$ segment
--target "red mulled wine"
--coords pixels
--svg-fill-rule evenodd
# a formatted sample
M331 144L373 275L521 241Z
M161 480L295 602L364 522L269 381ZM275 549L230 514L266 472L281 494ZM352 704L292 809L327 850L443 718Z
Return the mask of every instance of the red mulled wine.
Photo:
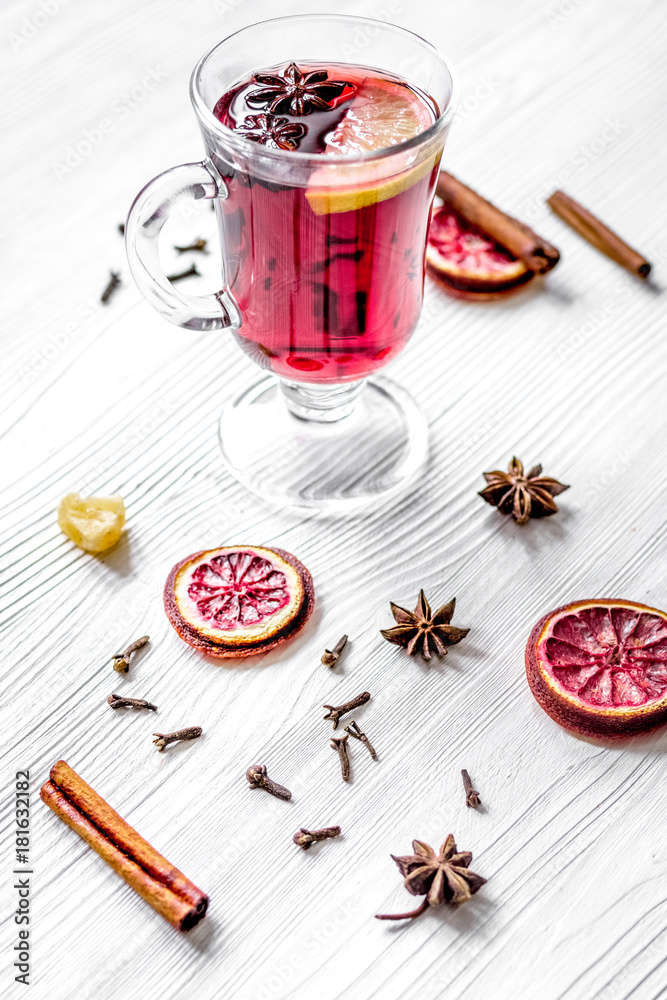
M221 202L223 244L228 265L227 282L241 312L242 324L236 335L245 352L274 373L295 381L340 383L365 377L388 362L403 347L415 328L422 305L425 245L440 152L408 143L437 120L435 102L402 79L361 67L342 64L323 66L291 64L257 72L222 96L215 107L215 117L241 137L270 151L285 151L284 160L300 161L299 183L294 183L287 168L283 183L237 167L227 179L228 197ZM385 154L405 143L409 144L394 157Z

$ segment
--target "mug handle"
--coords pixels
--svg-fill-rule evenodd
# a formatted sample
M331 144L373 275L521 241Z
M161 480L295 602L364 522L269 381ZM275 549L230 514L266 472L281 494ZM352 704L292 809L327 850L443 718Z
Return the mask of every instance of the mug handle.
M185 295L169 281L160 263L159 254L159 237L162 229L175 205L184 198L202 199L227 198L227 190L224 180L208 157L202 162L182 164L169 169L151 180L136 197L130 209L125 228L126 249L131 273L139 289L150 304L165 318L178 326L197 331L207 331L228 328L238 329L241 325L240 311L230 292L226 289L204 295Z

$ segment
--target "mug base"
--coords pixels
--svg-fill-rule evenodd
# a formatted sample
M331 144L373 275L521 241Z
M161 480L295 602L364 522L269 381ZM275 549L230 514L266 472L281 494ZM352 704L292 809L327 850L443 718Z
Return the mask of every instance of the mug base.
M330 514L355 513L417 488L428 457L428 429L426 420L408 392L382 375L351 385L349 406L329 388L322 391L333 397L336 411L325 417L312 398L314 387L307 387L311 398L298 400L301 387L268 375L247 389L224 409L218 426L223 459L231 474L252 493L275 507Z

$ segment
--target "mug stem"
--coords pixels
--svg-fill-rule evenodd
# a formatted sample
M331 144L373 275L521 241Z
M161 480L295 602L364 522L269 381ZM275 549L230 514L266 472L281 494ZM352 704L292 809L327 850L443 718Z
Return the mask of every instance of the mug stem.
M336 422L349 416L354 410L356 403L366 384L365 379L343 384L318 384L300 383L279 379L281 394L291 414L303 420L327 423Z

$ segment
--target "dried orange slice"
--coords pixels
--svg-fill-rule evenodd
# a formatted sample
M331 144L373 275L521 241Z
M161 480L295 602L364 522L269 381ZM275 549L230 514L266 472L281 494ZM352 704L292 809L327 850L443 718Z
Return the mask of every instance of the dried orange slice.
M490 297L501 292L513 290L531 279L534 273L491 238L469 223L460 215L446 205L435 211L432 217L429 231L426 260L430 272L441 279L447 290L462 297Z
M526 649L526 673L533 695L544 710L560 725L578 734L607 738L622 738L645 731L667 722L667 613L638 603L621 600L598 599L574 602L545 615L532 630Z
M301 629L312 612L314 593L311 575L300 561L285 550L254 546L232 546L202 551L187 557L172 568L164 588L164 604L168 618L180 637L194 647L217 657L240 657L266 651L290 638Z

